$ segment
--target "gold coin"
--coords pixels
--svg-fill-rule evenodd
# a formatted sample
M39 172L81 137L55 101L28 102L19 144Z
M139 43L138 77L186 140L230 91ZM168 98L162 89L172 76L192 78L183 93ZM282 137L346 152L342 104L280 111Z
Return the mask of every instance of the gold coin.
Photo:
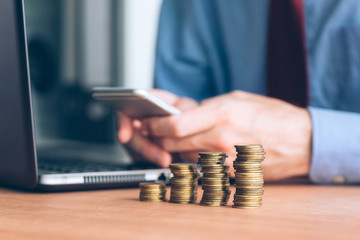
M195 164L187 163L173 163L169 165L170 169L191 169L195 170L196 169L196 165Z
M238 162L234 162L233 165L234 168L236 169L245 170L243 171L252 170L262 170L262 166L260 162L257 163L253 165L246 165L242 163Z
M263 150L265 149L257 149L253 148L255 149L236 149L237 154L260 154L264 155L267 153Z
M264 183L264 182L263 178L246 178L248 179L242 178L235 178L235 183L245 184L247 183L251 184L249 183Z
M138 185L141 187L150 187L148 188L153 187L166 187L165 183L151 182L143 182Z
M234 205L239 206L260 206L263 204L260 202L241 202L243 203L234 202Z
M195 164L175 164L170 167L171 171L174 176L170 179L171 185L171 189L170 202L173 203L183 203L181 204L193 203L197 200L198 178L198 173Z
M198 179L199 175L195 173L189 173L181 174L177 174L173 173L173 177L176 178L188 178L194 180L194 179Z
M233 161L233 165L236 166L246 168L255 168L260 167L262 166L260 162L253 162L239 161L235 161L237 160Z
M229 180L225 181L219 182L210 181L212 182L206 182L204 180L202 185L205 186L228 186L230 184Z
M171 196L173 196L186 197L194 195L195 194L191 191L187 192L177 192L171 191Z
M198 160L198 164L202 166L214 165L218 164L222 164L226 161L224 160L219 159L209 160L205 160L201 159L203 160Z
M235 160L233 161L236 161L238 163L243 163L247 164L245 163L251 164L251 163L260 165L261 166L263 161L264 161L266 157L265 156L259 157L261 156L256 156L252 155L254 156L237 156Z
M255 193L257 192L244 192L242 193L236 193L236 195L241 194L246 194L246 196L263 196L263 193L261 192Z
M228 202L228 199L226 198L208 198L205 196L203 196L201 200L201 203L212 203L216 202L223 203Z
M224 152L201 152L199 153L200 157L214 156L218 156L227 157L226 153Z
M236 177L235 180L236 183L246 184L247 183L264 183L264 182L263 178L248 178L240 177L242 178Z
M257 205L248 205L244 204L246 205L235 205L231 206L234 208L243 209L249 209L260 208L262 205L261 204Z
M190 189L194 190L192 189L197 189L198 185L194 183L195 184L173 184L171 185L171 189L185 189L183 190L189 189L190 191Z
M228 195L232 192L227 190L223 191L212 191L208 190L203 192L205 193L204 194L208 195L223 196Z
M249 186L263 186L264 182L265 181L239 181L235 180L235 185L236 187Z
M203 182L202 187L207 187L211 188L214 187L212 188L221 187L227 187L231 185L229 183L223 184L204 184Z
M202 186L202 189L205 191L227 191L229 190L229 186Z
M166 189L141 189L140 192L143 193L161 193L166 192Z
M154 197L158 197L165 196L166 194L166 192L160 193L148 193L140 192L140 194L138 195L143 196Z
M207 169L215 169L213 168L217 169L220 169L225 170L229 168L229 166L227 164L223 163L221 164L216 164L209 166L204 166L200 169L202 170Z
M245 195L252 193L261 193L261 195L264 191L264 188L260 187L261 188L236 188L236 193L234 194L247 194Z
M203 176L203 178L229 178L229 173L204 173Z
M142 201L166 201L165 197L156 197L158 198L154 197L141 197L143 196L139 197L139 200Z
M236 172L235 175L239 177L261 177L261 178L263 177L263 173L262 172L258 173L248 172Z
M189 194L191 195L171 195L171 199L175 200L177 199L181 200L182 199L193 199L195 195L193 194Z
M243 195L239 195L235 194L234 197L234 201L245 201L243 202L252 201L260 201L262 200L262 196L253 196Z
M171 195L170 200L175 201L184 201L186 200L191 201L195 199L196 198L195 195L190 195L188 196L172 196Z
M257 168L242 168L235 166L234 165L234 169L236 170L235 174L236 172L239 173L243 172L256 173L263 173L263 169L261 167Z
M238 164L238 162L233 164L234 169L238 169L242 171L246 171L255 170L259 171L260 169L260 171L263 170L262 167L261 163L259 161L258 165L246 166L247 165Z
M169 200L170 203L179 203L184 204L193 203L197 201L195 200L190 199L188 200Z
M229 182L229 177L221 178L211 178L207 177L202 179L202 183L208 184L211 183L218 183L225 182Z
M244 154L238 154L236 155L236 159L234 160L249 159L265 159L265 155L263 154L253 154L255 153L248 154L242 153Z
M244 144L240 145L234 145L234 146L237 150L240 149L238 150L256 149L264 149L262 145L260 144Z
M228 203L218 202L200 202L200 205L203 206L210 206L214 207L217 206L215 207L222 206L226 206L227 204Z

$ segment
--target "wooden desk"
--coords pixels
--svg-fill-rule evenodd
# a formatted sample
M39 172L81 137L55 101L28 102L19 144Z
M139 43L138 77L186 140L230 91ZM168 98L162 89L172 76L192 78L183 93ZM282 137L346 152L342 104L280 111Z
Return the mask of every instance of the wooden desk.
M277 185L266 185L262 208L252 210L234 209L230 207L232 199L230 199L228 207L205 207L197 205L182 205L167 203L150 203L138 201L139 189L129 189L43 194L21 192L0 188L0 239L20 239L35 240L44 239L48 240L61 239L181 239L189 240L194 239L329 239L360 239L360 187L356 186Z

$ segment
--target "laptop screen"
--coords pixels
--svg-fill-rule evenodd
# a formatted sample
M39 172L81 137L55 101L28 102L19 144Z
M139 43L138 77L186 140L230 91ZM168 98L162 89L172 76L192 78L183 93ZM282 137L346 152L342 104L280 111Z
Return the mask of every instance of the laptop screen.
M118 52L112 50L120 48L121 42L117 29L119 18L118 14L111 9L118 9L117 4L122 1L99 1L25 0L25 9L31 80L32 95L37 146L39 156L50 155L61 155L78 156L83 153L90 158L103 152L101 159L107 159L115 161L129 162L130 160L123 147L118 144L116 136L114 115L111 108L93 99L90 94L92 86L121 86L119 57Z
M147 169L154 166L141 165L142 171L135 170L136 166L128 165L131 161L124 148L116 141L115 121L112 109L90 98L90 90L93 85L119 85L117 75L109 65L117 63L117 57L112 55L109 47L117 48L118 40L107 27L108 32L91 32L95 29L86 30L93 19L101 20L109 17L107 11L102 11L98 17L88 16L89 20L84 20L83 10L89 2L95 3L106 2L108 11L116 1L2 0L0 4L0 162L0 184L25 188L34 188L40 185L45 189L57 190L123 186L135 186L140 181L155 181L170 171ZM49 168L38 176L38 167L47 165L44 160L56 159L61 163L67 163L69 172L65 169ZM106 171L95 163L106 162ZM86 169L79 163L85 161L90 164ZM103 42L91 34L100 35ZM104 29L103 24L98 29Z

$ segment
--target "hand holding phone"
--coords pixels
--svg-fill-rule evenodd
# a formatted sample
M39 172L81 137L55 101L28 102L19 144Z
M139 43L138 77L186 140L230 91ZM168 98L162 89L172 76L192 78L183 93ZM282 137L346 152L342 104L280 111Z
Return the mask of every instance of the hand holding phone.
M162 122L167 119L175 119L181 116L171 115L180 113L179 109L185 113L199 106L199 104L193 99L178 96L170 92L158 89L154 89L148 92L144 90L115 88L93 88L93 97L106 102L118 109L117 116L117 136L120 143L128 150L134 161L138 160L142 161L147 160L162 167L168 167L172 160L171 153L163 149L159 144L159 139L161 142L161 137L155 138L151 133L146 131L144 123L150 120ZM156 117L154 116L169 116L167 117ZM148 117L154 117L156 118L144 119ZM164 101L159 99L164 99Z
M141 129L141 120L144 118L158 116L168 116L174 114L179 114L180 110L157 97L145 90L108 87L98 87L93 88L92 95L95 99L103 101L111 105L118 111L117 116L117 135L119 142L123 144L129 150L129 154L133 156L135 161L141 159L142 161L146 159L149 161L162 167L168 167L172 160L170 153L162 149L147 136ZM170 94L173 98L178 97L165 91L159 91L166 94Z

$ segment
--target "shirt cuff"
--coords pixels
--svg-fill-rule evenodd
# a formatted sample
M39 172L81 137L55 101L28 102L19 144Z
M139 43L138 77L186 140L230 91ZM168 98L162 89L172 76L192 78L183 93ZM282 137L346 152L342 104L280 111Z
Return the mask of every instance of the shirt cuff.
M311 115L313 132L312 160L310 170L310 178L313 182L326 184L333 183L360 183L360 114L333 110L310 107L309 111Z

